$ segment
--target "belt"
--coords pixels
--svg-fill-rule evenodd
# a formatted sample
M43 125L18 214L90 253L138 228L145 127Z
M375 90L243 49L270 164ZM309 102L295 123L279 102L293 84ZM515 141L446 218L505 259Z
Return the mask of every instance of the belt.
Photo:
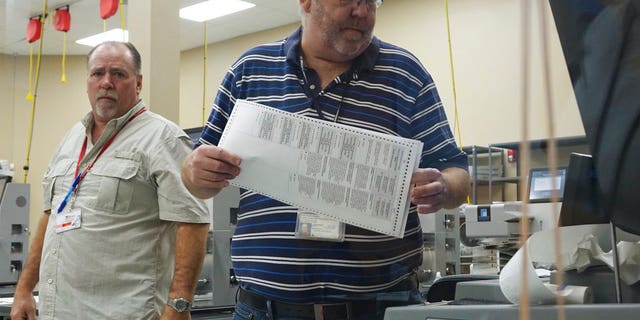
M374 313L376 312L378 303L375 298L366 300L355 300L343 302L307 303L293 303L269 299L259 294L240 287L238 294L238 301L253 308L265 311L269 309L266 305L270 304L270 308L275 316L284 317L295 317L307 319L322 320L347 320L352 319L352 315L360 315ZM404 291L417 289L418 283L416 277L410 276L385 292Z

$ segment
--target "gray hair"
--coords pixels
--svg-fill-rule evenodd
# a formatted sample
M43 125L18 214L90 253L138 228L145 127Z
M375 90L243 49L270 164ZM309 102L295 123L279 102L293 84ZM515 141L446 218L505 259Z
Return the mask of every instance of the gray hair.
M131 55L133 59L134 69L137 74L141 74L141 56L138 50L133 44L129 42L109 41L105 41L93 47L87 55L87 66L89 61L97 48L107 45L111 46L115 46L121 44L127 48Z

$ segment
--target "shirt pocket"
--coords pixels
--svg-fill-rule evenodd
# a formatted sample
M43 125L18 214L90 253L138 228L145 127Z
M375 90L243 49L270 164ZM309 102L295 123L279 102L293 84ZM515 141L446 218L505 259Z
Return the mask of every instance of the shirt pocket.
M46 208L57 209L52 207L54 204L54 195L64 195L70 190L68 190L71 186L73 177L71 170L74 170L73 165L75 160L67 159L63 159L54 164L49 172L45 176L43 180L43 200ZM65 184L65 177L68 177L68 180Z
M135 184L135 179L140 167L140 162L132 159L118 158L105 158L103 164L95 167L91 169L91 173L100 178L100 183L99 190L96 196L95 208L107 212L117 214L125 214L129 211Z

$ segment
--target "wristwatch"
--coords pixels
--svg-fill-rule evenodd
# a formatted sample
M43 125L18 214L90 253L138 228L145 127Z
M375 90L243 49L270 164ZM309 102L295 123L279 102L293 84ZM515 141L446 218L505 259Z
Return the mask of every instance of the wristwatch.
M191 309L192 302L186 299L182 298L175 298L173 299L168 299L167 304L169 306L176 310L176 311L181 313L184 312L190 311Z

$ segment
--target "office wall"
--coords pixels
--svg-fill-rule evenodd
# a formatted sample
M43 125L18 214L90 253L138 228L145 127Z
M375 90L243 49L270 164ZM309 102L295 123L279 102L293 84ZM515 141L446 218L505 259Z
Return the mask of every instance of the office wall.
M449 0L449 11L457 96L462 132L463 145L477 144L484 145L495 142L517 141L521 138L522 64L522 54L521 1L503 0ZM385 2L380 9L376 32L381 38L399 44L415 53L434 77L451 123L454 119L454 106L446 28L444 1L434 0L395 0ZM547 11L548 40L551 72L550 83L552 89L556 136L580 135L584 133L551 13ZM530 138L545 138L547 127L542 69L540 18L537 8L530 8L531 18L530 73Z
M180 125L184 128L198 127L203 125L203 91L206 90L204 122L208 116L217 90L225 73L236 58L250 47L285 37L297 28L296 23L233 39L217 44L207 45L207 64L206 81L204 77L204 47L183 51L181 55L180 84Z
M515 141L521 139L521 116L523 72L521 13L520 2L508 0L450 0L449 5L452 51L456 83L457 101L463 145L477 144L484 145L495 142ZM418 56L435 80L452 127L455 119L455 113L444 5L440 0L396 0L385 2L379 10L375 33L381 39L405 47ZM547 19L550 72L551 101L554 108L553 116L556 130L555 136L571 136L584 134L575 100L551 14L547 12ZM529 56L529 122L530 128L529 139L547 138L548 119L543 74L543 58L540 37L540 15L537 8L531 8L531 38ZM292 25L208 46L207 113L222 75L238 55L250 46L286 36L298 25ZM181 99L180 122L187 127L201 126L202 120L202 71L203 47L183 52L181 71Z
M14 113L13 108L13 85L14 81L13 77L15 64L14 63L15 58L12 56L4 55L0 55L0 96L2 99L0 102L0 159L12 159L13 155L12 149L12 144L13 140L9 138L13 136L13 117Z
M516 141L521 138L520 108L522 93L521 27L520 2L509 0L449 0L449 8L458 104L463 145ZM41 180L51 153L66 130L89 110L85 86L85 57L67 56L67 84L60 83L60 56L43 57L37 103L29 178L32 187L31 224L33 229L42 210ZM454 122L453 95L443 0L394 0L385 2L378 12L376 34L382 39L405 47L417 55L432 75L438 87L452 126ZM28 88L28 56L11 57L3 56L0 60L0 115L0 158L8 158L17 165L16 176L22 179L31 104L24 99ZM555 108L556 136L570 136L584 134L554 26L549 19L550 35L552 100ZM296 28L296 23L214 44L208 45L207 81L205 102L207 115L216 90L224 73L239 54L251 46L284 37ZM186 128L202 125L203 65L203 47L182 52L180 83L180 126ZM545 96L542 74L539 33L534 24L531 51L530 117L531 133L530 138L546 138Z
M61 56L42 56L37 92L29 161L29 169L26 182L31 185L30 220L31 230L35 231L39 217L42 213L42 197L41 180L47 166L48 160L63 134L89 110L89 104L86 97L85 80L85 57L77 56L67 56L66 83L60 82L61 72ZM15 164L14 182L24 182L23 166L27 164L26 158L32 107L32 102L25 99L29 88L29 56L0 56L0 61L4 61L3 71L0 77L0 89L2 100L0 107L0 133L0 145L3 149L8 146L9 152L0 149L0 159L8 159Z

